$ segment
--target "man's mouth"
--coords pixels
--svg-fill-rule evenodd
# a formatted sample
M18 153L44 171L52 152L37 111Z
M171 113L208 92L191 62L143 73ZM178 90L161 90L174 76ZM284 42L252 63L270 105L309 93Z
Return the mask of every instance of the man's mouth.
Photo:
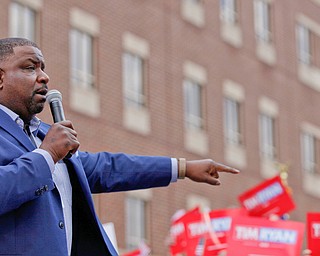
M38 90L37 89L36 94L39 94L45 96L47 94L48 90L49 89L43 88L42 88Z

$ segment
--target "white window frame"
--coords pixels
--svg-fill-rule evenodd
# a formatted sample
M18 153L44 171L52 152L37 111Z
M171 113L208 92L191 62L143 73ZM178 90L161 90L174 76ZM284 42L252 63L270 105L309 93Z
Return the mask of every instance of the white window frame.
M123 109L123 125L128 129L143 135L147 135L151 133L151 114L148 105L148 97L147 93L148 88L147 79L147 62L150 57L150 46L148 41L130 32L127 31L122 34L122 45L123 49L122 58L122 87ZM132 70L130 62L137 64L134 64L137 75L130 71L128 72L125 70ZM129 58L134 60L132 61L125 61ZM135 80L135 84L131 82Z
M259 117L260 131L260 150L263 157L271 160L275 160L276 155L275 134L275 121L273 117L265 114L261 113Z
M311 174L315 174L317 167L317 161L316 157L317 149L316 151L317 138L312 134L308 132L302 132L301 135L301 146L302 162L302 166L303 170Z
M224 149L225 162L240 169L246 168L247 164L247 159L245 146L244 144L245 140L243 132L242 121L243 113L243 105L245 101L245 92L244 88L241 84L229 79L223 80L223 101L222 99L223 109L224 141L225 142Z
M314 20L304 14L298 13L296 18L297 22L296 29L297 54L298 62L298 76L300 81L304 84L319 92L320 92L320 86L319 82L320 76L320 70L318 57L318 52L320 49L318 45L320 38L320 24Z
M189 129L202 130L204 126L203 114L202 105L202 87L200 84L189 79L185 79L183 83L184 95L184 102L185 120L185 124L187 129Z
M141 108L146 107L146 102L145 81L144 77L145 71L145 62L143 58L139 55L128 52L124 52L122 57L123 65L123 70L122 72L123 76L124 102L128 107L133 106L137 108Z
M319 159L320 131L320 127L310 123L306 122L301 122L300 142L301 158L301 162L302 178L303 176L302 183L303 189L306 193L318 198L320 197L320 180Z
M37 14L36 10L24 4L13 1L10 5L9 8L9 33L10 37L21 37L26 38L33 41L36 41L37 23Z
M126 245L127 249L133 249L137 248L142 241L146 240L147 230L147 213L146 206L147 202L141 198L131 196L127 196L125 202L126 213L125 226L126 230L125 234L126 240Z
M255 20L254 18L255 24L255 32L258 40L264 42L269 43L272 41L271 10L271 5L269 1L265 0L254 0L254 14Z
M220 17L223 22L232 24L236 24L238 20L237 4L237 0L220 0Z
M209 149L208 136L207 132L205 128L205 111L204 107L205 105L204 100L205 100L203 91L208 82L207 77L207 72L205 67L194 62L189 60L185 60L183 64L183 71L184 79L181 85L181 91L183 102L183 108L184 114L183 118L184 130L184 143L185 149L189 151L198 155L204 156L208 155ZM190 94L186 89L189 85L186 86L184 85L192 83L199 92L198 100L193 100L194 95ZM196 104L198 111L190 112L186 106L190 100L189 98L193 99L192 100L192 105ZM189 96L187 100L186 94ZM200 88L196 87L200 85ZM194 113L200 113L195 115Z
M240 116L240 102L239 102L234 99L225 96L224 101L224 114L225 136L228 143L236 145L240 145L242 144L242 140Z
M297 33L298 53L298 57L300 62L304 64L310 65L311 63L312 51L311 53L310 31L307 27L301 24L298 24L297 27Z
M101 113L100 106L100 94L98 90L97 80L95 74L96 61L95 40L100 36L100 23L97 17L81 9L74 7L70 8L70 17L69 43L70 79L70 86L74 89L72 94L70 94L70 107L77 112L93 117L99 117ZM82 103L86 101L86 105Z
M189 4L200 5L202 0L183 0L187 2L187 4Z
M88 33L75 28L70 29L70 49L71 57L70 55L71 63L71 82L73 86L88 89L94 88L95 77L94 76L94 53L93 44L94 38Z
M240 23L239 6L238 7L239 1L237 0L220 0L220 21L221 19L220 28L220 32L222 39L226 42L230 44L234 47L239 48L243 45L243 41L242 30Z
M267 179L277 175L279 171L277 167L278 158L277 145L277 119L279 115L279 107L277 102L270 98L265 96L261 96L258 101L259 109L259 115L257 121L259 129L259 142L260 164L260 172L263 178Z

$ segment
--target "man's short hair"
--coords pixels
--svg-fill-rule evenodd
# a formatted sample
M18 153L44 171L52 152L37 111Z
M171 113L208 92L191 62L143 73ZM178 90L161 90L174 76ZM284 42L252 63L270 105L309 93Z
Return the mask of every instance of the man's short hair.
M39 48L36 43L28 39L22 38L2 38L4 39L0 39L0 61L2 61L4 60L14 53L14 52L13 48L19 46L31 46L35 47L39 49Z

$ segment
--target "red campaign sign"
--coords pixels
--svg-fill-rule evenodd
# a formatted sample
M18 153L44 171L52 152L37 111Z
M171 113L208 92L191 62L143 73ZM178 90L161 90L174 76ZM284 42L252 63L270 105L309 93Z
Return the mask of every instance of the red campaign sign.
M123 254L121 255L123 256L140 256L141 254L141 253L139 249L133 251Z
M301 250L304 232L304 223L289 221L284 221L280 220L276 221L271 221L265 218L249 217L240 217L233 218L233 220L228 238L228 243L227 256L247 256L251 255L260 256L297 256L301 255Z
M186 252L188 256L200 255L207 256L213 256L217 255L222 250L226 249L227 245L226 238L231 226L232 218L241 215L245 215L244 209L225 209L221 210L215 210L210 212L204 213L198 213L194 215L192 220L185 224L186 230L186 237L187 241Z
M148 245L143 242L141 244L140 242L139 249L134 250L121 255L122 256L146 256L150 255L151 250Z
M307 230L308 248L312 251L312 255L320 255L320 213L307 213Z
M186 224L194 219L194 216L198 216L200 213L199 207L185 213L184 215L177 219L173 221L173 222L170 229L170 237L171 241L170 248L171 255L174 255L179 254L185 252L187 244L187 241L185 227Z
M275 214L280 216L294 209L295 205L289 192L287 188L283 184L280 177L276 176L274 178L267 180L255 187L247 191L240 195L238 199L243 207L247 210L249 215L254 216L263 216L267 217L271 214Z

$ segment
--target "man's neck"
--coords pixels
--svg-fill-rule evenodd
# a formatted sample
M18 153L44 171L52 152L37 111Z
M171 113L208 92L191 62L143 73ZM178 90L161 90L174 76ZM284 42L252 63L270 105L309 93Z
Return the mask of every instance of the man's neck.
M17 113L5 106L1 104L0 105L0 109L4 111L6 113L14 120L15 120L19 117L24 123L25 124L26 124L30 125L33 121L34 119L34 122L40 122L37 120L39 120L35 115L30 118L32 119L25 119L23 118Z

